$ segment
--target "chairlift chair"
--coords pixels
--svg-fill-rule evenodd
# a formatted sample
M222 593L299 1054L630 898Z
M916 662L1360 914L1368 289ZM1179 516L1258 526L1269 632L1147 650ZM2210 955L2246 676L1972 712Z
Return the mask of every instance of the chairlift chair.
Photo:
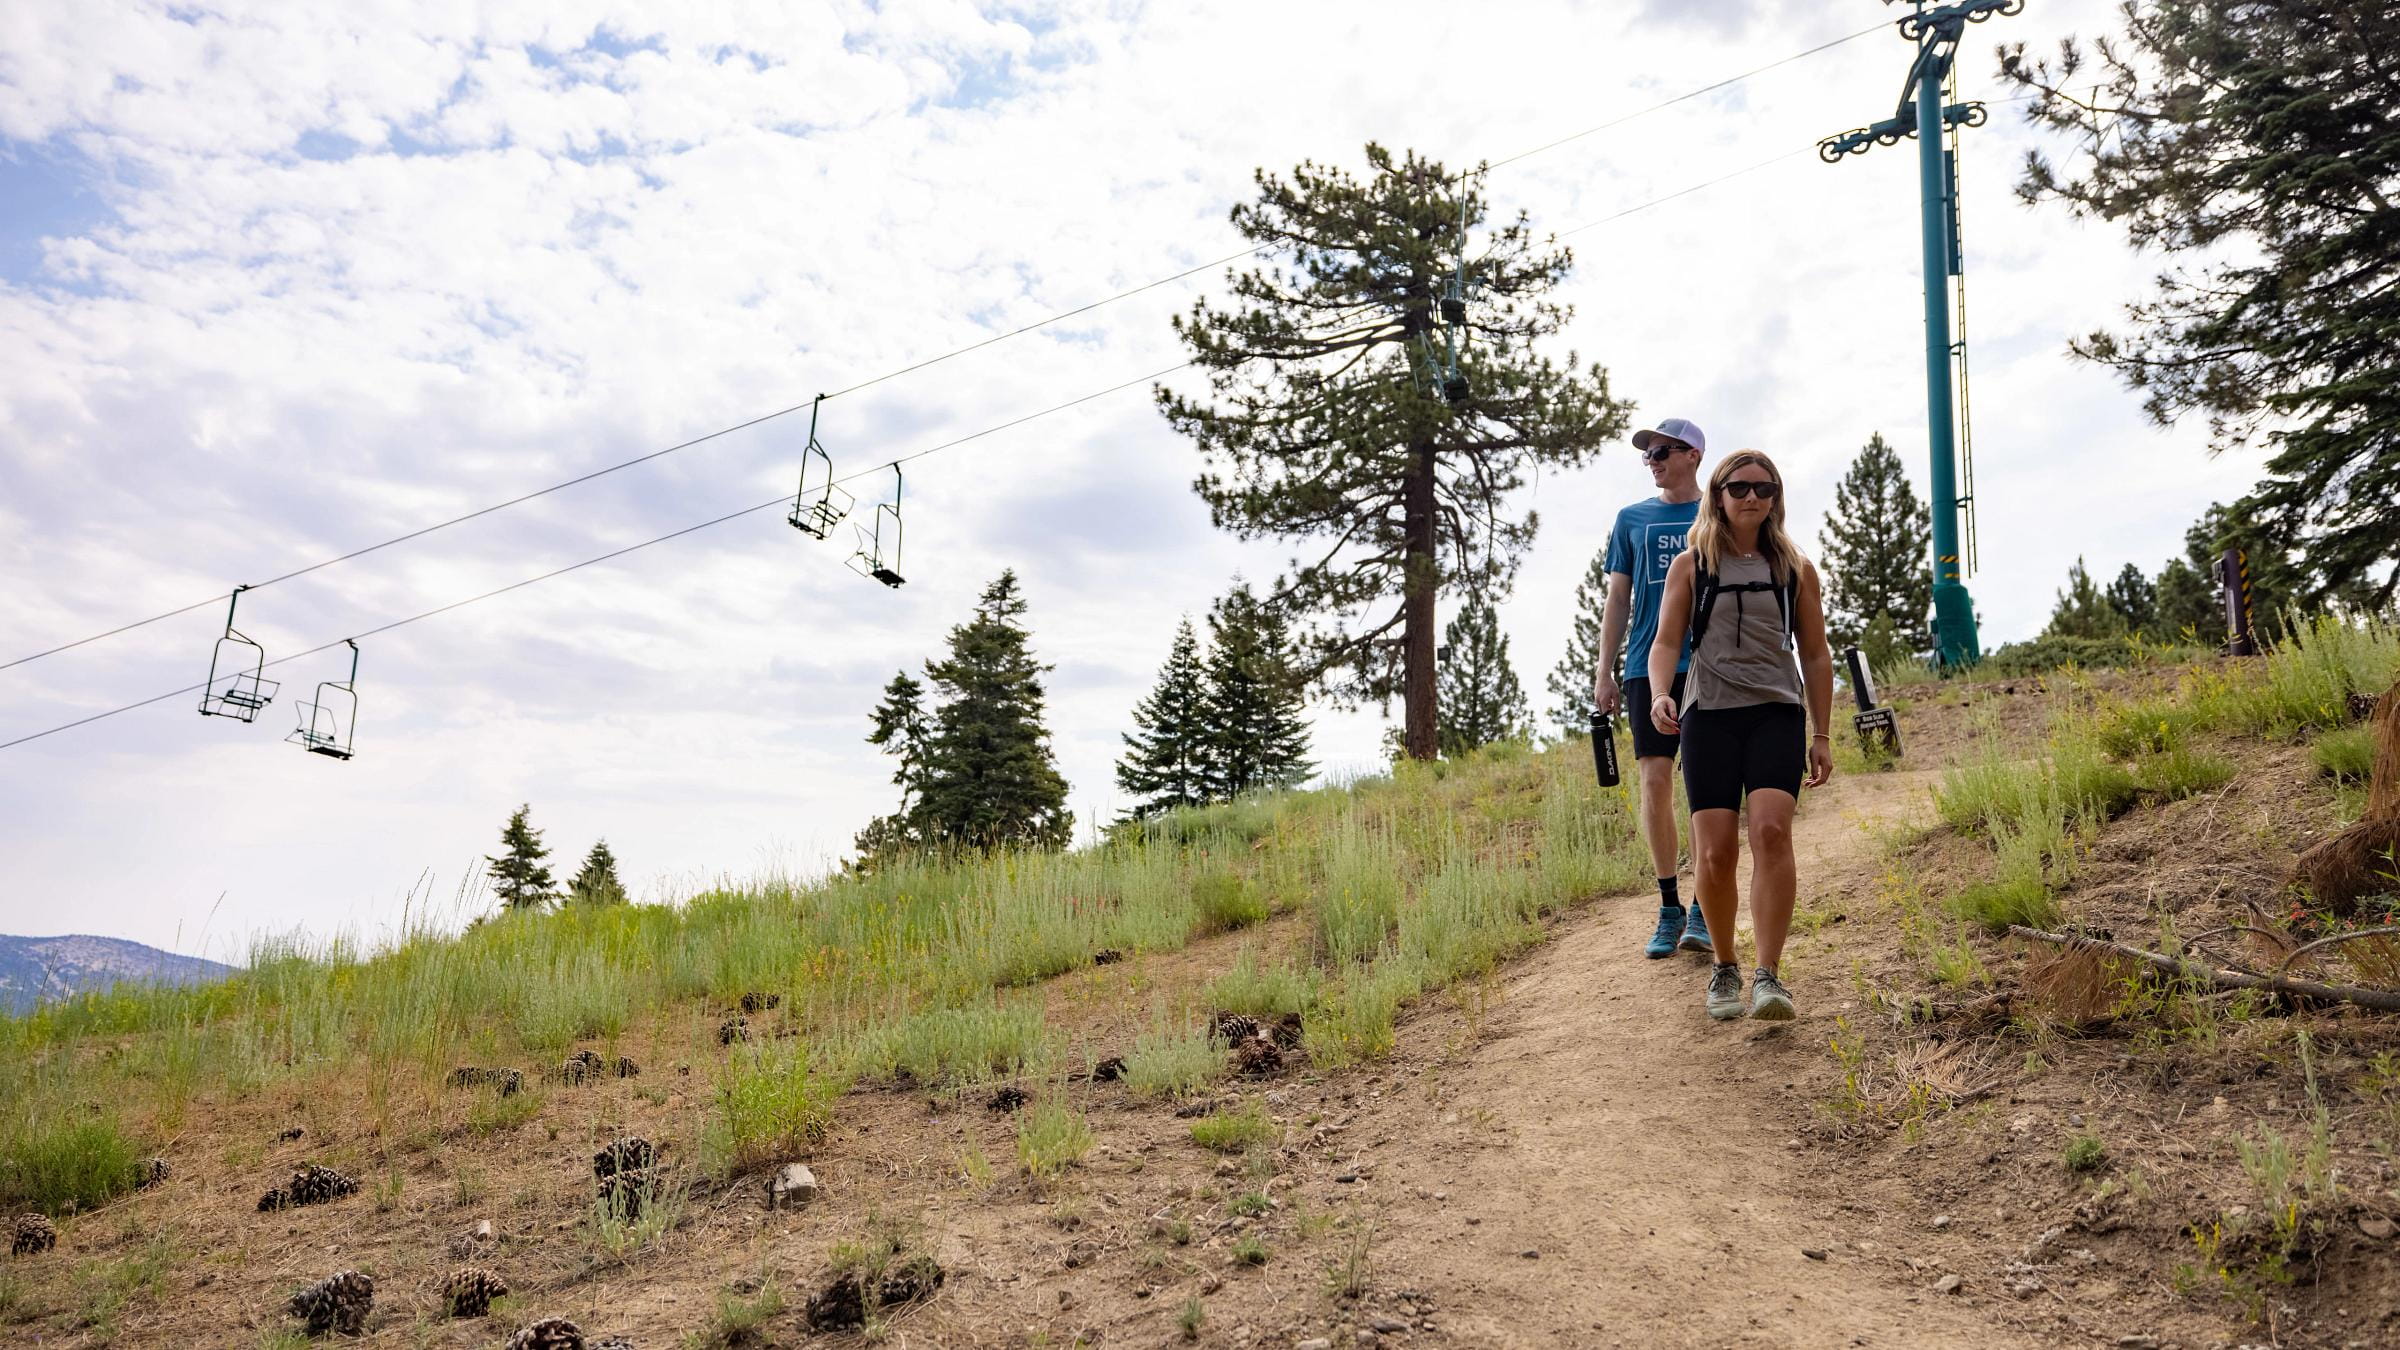
M820 394L812 405L810 427L804 452L798 492L788 520L792 526L819 540L827 539L833 527L846 518L855 503L853 495L835 484L830 457L816 437L817 409L825 396Z
M899 465L892 465L895 477L895 489L892 501L877 504L871 523L855 526L860 546L846 564L854 571L895 589L905 583L897 569L901 561L903 532L901 506L904 485Z
M246 723L254 721L258 712L272 702L280 683L263 679L264 648L232 627L240 594L251 586L238 585L231 598L225 632L214 644L209 675L198 710L202 715L231 717Z
M358 704L355 689L359 652L355 640L344 640L351 650L352 662L349 677L345 680L319 682L314 702L299 703L299 727L286 739L310 752L346 761L353 757L353 741Z

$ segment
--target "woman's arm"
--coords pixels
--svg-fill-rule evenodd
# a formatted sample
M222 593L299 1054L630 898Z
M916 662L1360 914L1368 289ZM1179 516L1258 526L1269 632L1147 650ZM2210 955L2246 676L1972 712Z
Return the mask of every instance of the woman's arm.
M1661 734L1679 734L1679 720L1672 693L1673 680L1688 628L1693 588L1694 567L1692 555L1688 549L1674 558L1664 585L1658 627L1650 647L1647 672L1653 694L1652 706L1648 713Z
M1833 664L1826 631L1819 574L1812 562L1802 560L1799 580L1796 634L1812 735L1808 755L1809 772L1804 786L1817 787L1829 780L1833 771L1830 749L1830 724L1833 689Z

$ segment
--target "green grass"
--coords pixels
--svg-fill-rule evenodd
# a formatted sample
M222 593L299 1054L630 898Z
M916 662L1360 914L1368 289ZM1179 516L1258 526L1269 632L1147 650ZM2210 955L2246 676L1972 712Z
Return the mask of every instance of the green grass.
M1095 1144L1097 1138L1084 1115L1055 1100L1045 1100L1019 1112L1017 1149L1020 1165L1029 1176L1048 1177L1081 1160Z
M1255 951L1245 949L1237 957L1232 967L1209 984L1205 997L1211 1007L1253 1016L1278 1015L1301 1012L1316 1001L1323 986L1322 974L1312 968L1301 966L1261 967Z
M2327 731L2317 738L2311 748L2312 760L2322 773L2341 782L2366 782L2370 779L2374 755L2373 729L2366 725L2353 725Z
M780 1286L770 1279L762 1284L755 1295L746 1296L732 1289L719 1290L715 1311L708 1324L687 1343L704 1350L729 1350L754 1344L766 1325L785 1310L787 1298Z
M1190 1131L1193 1141L1204 1148L1221 1153L1239 1153L1275 1142L1281 1133L1268 1117L1261 1103L1253 1098L1237 1111L1212 1114L1194 1122Z
M1255 1233L1245 1235L1235 1242L1230 1254L1238 1263L1251 1266L1264 1266L1270 1258L1270 1251L1263 1238Z
M35 1210L53 1216L93 1209L133 1189L141 1151L110 1117L69 1121L46 1118L22 1121L0 1141L0 1209L11 1211Z
M2231 782L2238 772L2235 763L2223 755L2187 746L2176 746L2160 752L2144 755L2136 765L2137 775L2143 789L2167 800L2175 800L2216 790Z
M1151 1026L1137 1036L1134 1047L1126 1057L1124 1080L1132 1094L1151 1098L1192 1096L1226 1071L1226 1044L1196 1020L1171 1020L1162 1010L1154 1012Z
M1198 911L1197 932L1202 935L1232 931L1263 921L1270 914L1267 898L1238 873L1228 870L1205 872L1192 882L1193 901Z
M716 1112L703 1138L703 1155L710 1170L720 1176L792 1160L822 1141L833 1123L833 1104L845 1086L839 1079L812 1072L805 1049L789 1042L769 1047L740 1047L727 1061L717 1086Z
M2093 1135L2087 1133L2076 1136L2064 1147L2061 1160L2068 1171L2081 1174L2099 1170L2108 1161L2108 1153L2101 1140Z

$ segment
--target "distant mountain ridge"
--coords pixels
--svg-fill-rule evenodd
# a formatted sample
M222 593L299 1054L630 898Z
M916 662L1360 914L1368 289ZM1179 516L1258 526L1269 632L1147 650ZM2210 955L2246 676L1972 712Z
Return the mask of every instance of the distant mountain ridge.
M43 1003L94 990L104 990L120 982L180 985L213 982L239 972L236 967L204 959L172 953L125 939L75 934L50 937L0 936L0 1012L20 1015Z

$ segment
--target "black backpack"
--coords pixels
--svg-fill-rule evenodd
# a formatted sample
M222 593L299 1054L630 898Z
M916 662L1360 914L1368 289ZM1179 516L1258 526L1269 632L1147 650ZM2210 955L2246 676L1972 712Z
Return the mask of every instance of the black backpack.
M1705 634L1711 612L1718 596L1726 592L1754 593L1764 591L1775 594L1780 613L1785 651L1797 650L1793 616L1797 607L1798 567L1792 568L1786 580L1780 585L1772 581L1726 584L1713 572L1706 569L1695 554L1695 583L1697 591L1691 622L1689 626L1691 648L1696 654Z

